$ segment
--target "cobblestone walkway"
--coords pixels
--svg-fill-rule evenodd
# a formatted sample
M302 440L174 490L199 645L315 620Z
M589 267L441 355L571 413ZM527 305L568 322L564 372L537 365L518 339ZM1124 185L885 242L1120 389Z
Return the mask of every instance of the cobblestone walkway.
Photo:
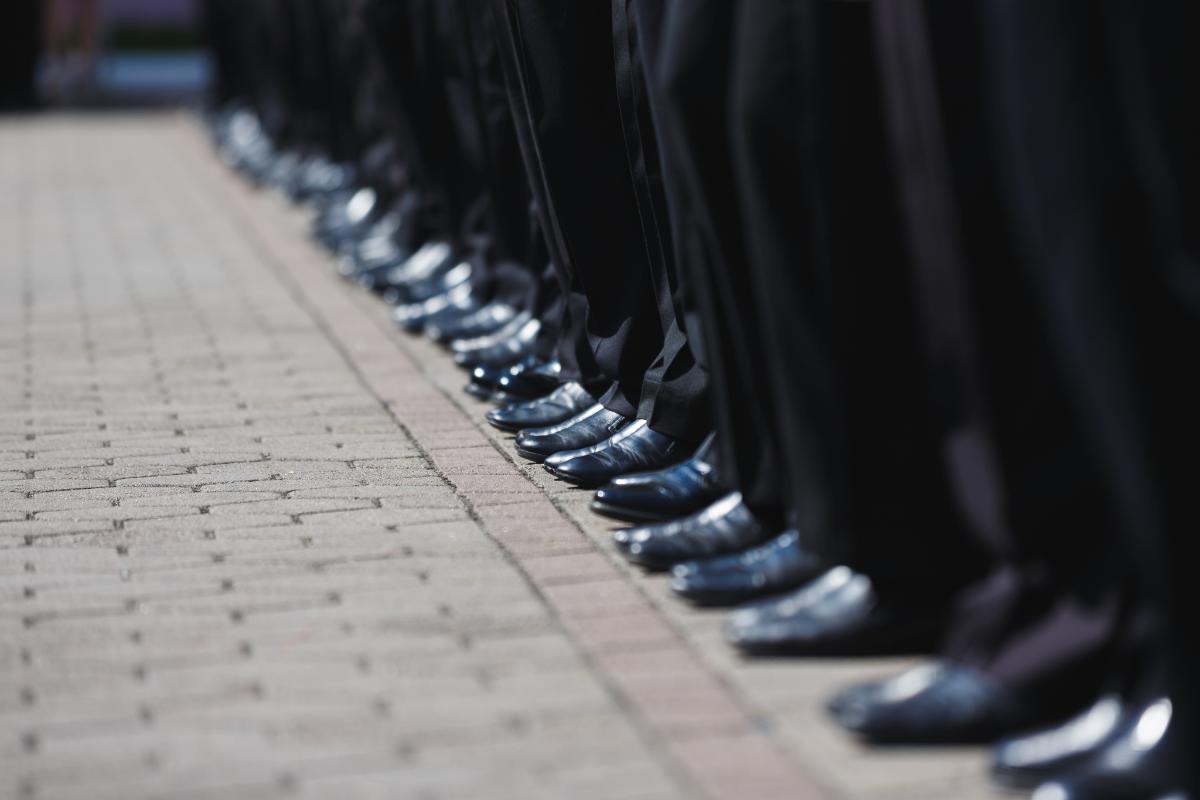
M853 798L963 800L987 797L979 751L863 751L821 720L819 701L844 681L892 671L902 662L741 662L720 641L720 615L689 610L671 599L661 581L628 569L609 553L607 526L586 511L586 496L513 459L506 438L480 424L482 406L459 392L462 376L430 345L393 332L384 308L336 280L325 257L305 242L303 215L238 183L210 156L197 126L185 116L154 114L0 120L0 798L569 798Z

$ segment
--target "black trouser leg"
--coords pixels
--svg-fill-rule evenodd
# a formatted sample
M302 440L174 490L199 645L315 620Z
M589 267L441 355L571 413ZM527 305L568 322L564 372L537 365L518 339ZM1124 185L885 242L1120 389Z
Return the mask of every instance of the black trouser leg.
M875 7L875 35L885 93L887 126L897 172L917 299L922 313L931 407L935 414L945 468L964 527L991 553L991 574L967 591L957 606L942 653L951 660L975 668L1022 698L1049 719L1090 701L1106 677L1105 668L1120 651L1128 605L1120 570L1111 557L1112 532L1095 472L1083 447L1078 419L1069 406L1044 344L1048 329L1039 318L1026 279L1012 265L1009 228L998 205L998 177L989 168L977 46L962 42L972 29L969 6L940 6L928 17L922 4L881 4Z
M715 0L668 2L650 91L663 141L664 184L671 216L673 241L685 295L682 301L692 340L704 343L698 350L710 374L715 425L719 433L713 458L724 481L741 492L749 504L768 517L780 518L783 504L775 434L771 427L773 401L766 387L761 319L746 310L752 307L752 295L730 157L725 98L729 95L736 4Z
M450 118L459 146L461 194L467 202L460 225L462 239L469 243L475 268L472 277L478 295L535 311L537 275L532 265L528 189L516 144L512 118L500 71L497 42L491 13L481 14L464 0L453 0L435 5Z
M642 237L656 298L663 347L643 379L638 416L649 421L650 428L682 440L698 442L711 428L711 407L708 392L708 372L693 352L686 329L686 310L671 230L673 225L664 188L669 154L660 154L655 93L649 91L647 76L655 73L661 49L661 34L665 5L664 0L612 0L613 53L618 101L630 175L634 189Z
M743 312L757 317L773 433L777 437L782 495L790 521L830 557L866 571L884 588L943 596L961 583L970 563L948 501L926 405L917 316L892 188L893 182L882 126L868 12L862 4L794 0L770 4L744 3L739 9L731 106L735 176L749 259L752 304Z
M560 348L563 358L610 409L630 417L637 415L644 374L662 349L662 337L633 188L630 181L616 97L609 7L575 3L564 9L549 0L509 0L496 5L508 54L506 74L526 166L553 260L559 272L566 305L564 335Z
M41 25L41 3L36 0L9 0L0 14L0 109L27 109L33 107L35 100L35 74L42 40Z
M1200 279L1200 253L1194 221L1200 202L1194 144L1199 133L1188 99L1198 60L1192 39L1198 15L1192 4L1065 3L1067 2L984 2L988 88L995 101L997 153L1018 238L1018 252L1045 316L1053 322L1048 340L1085 433L1088 455L1097 462L1104 486L1100 493L1119 531L1120 559L1136 568L1138 587L1158 625L1157 651L1170 657L1175 716L1172 723L1185 755L1195 751L1195 655L1186 635L1196 603L1193 561L1187 554L1197 526L1194 484L1187 466L1200 442L1196 411L1200 397L1192 372L1198 359L1197 308L1192 290ZM1192 790L1197 789L1197 769L1184 769Z

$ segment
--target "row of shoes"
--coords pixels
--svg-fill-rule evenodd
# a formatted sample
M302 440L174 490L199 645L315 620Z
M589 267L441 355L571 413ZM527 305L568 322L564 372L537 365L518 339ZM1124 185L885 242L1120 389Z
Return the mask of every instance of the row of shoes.
M332 254L339 275L389 303L397 326L440 344L469 375L466 392L495 406L485 414L488 424L513 436L516 453L563 481L594 492L592 511L627 525L613 533L613 545L631 564L666 575L677 597L696 606L732 609L724 628L729 643L747 656L930 653L948 613L942 603L896 602L882 594L867 575L819 557L800 531L783 529L757 517L739 493L725 489L711 461L712 437L696 448L651 430L647 422L610 411L577 382L564 381L562 367L539 346L542 322L526 310L480 298L471 282L472 264L449 242L422 238L413 206L402 200L385 204L372 189L357 187L353 167L276 151L251 113L242 108L212 118L216 146L226 161L258 185L273 187L313 209L312 237ZM1144 796L1144 775L1163 770L1172 703L1161 697L1136 705L1110 695L1060 726L1015 737L1001 734L1024 727L1021 702L966 668L932 660L891 679L849 687L828 702L828 713L843 727L873 744L994 743L993 776L1004 787L1035 789L1034 800L1064 800L1074 796L1123 798ZM1082 775L1070 791L1053 779L1063 774Z

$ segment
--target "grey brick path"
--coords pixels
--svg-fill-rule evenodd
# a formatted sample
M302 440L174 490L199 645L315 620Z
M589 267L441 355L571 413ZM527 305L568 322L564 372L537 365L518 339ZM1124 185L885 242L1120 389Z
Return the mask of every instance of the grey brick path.
M462 376L431 346L392 331L383 308L333 278L327 260L303 240L303 215L240 185L211 158L194 123L171 114L0 120L0 797L27 798L630 798L896 798L962 800L987 797L979 751L864 752L821 720L819 701L842 682L894 670L900 662L741 662L720 643L720 614L692 611L671 600L660 579L642 576L611 557L607 526L586 511L587 497L512 459L506 439L479 423L483 407L459 392Z

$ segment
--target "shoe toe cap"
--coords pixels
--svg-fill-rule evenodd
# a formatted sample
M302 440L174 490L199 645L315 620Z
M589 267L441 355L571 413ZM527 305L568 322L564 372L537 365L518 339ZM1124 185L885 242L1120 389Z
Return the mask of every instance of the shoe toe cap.
M834 695L826 704L826 712L844 728L855 731L864 731L873 723L872 700L877 692L877 684L860 684L843 689Z

